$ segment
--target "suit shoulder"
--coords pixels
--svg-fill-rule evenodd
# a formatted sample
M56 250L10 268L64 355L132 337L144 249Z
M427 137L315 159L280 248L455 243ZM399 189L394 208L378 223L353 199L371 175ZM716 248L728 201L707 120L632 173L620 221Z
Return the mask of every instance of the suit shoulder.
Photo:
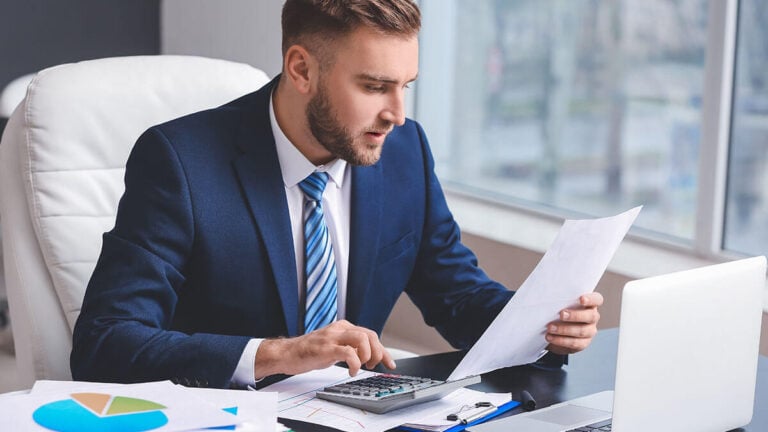
M151 127L145 134L159 136L179 154L189 154L198 156L205 153L211 154L231 155L235 150L238 135L246 123L261 117L268 116L268 105L261 99L263 95L258 91L246 95L220 106L189 114Z

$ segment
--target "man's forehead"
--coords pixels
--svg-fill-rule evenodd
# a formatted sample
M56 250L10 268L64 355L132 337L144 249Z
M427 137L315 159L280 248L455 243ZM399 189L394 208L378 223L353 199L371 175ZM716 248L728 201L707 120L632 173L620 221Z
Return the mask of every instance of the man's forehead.
M360 29L351 33L340 42L335 54L336 64L356 79L392 83L404 84L414 80L418 73L418 40L416 35L409 36L386 34L367 29Z

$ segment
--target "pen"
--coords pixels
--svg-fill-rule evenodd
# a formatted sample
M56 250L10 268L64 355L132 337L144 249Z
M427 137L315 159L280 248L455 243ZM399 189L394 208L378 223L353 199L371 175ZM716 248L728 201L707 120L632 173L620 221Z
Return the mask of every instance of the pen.
M460 423L464 425L468 424L483 417L488 414L496 410L498 408L495 406L491 406L487 408L467 417L460 419Z
M521 395L521 402L523 410L528 411L533 411L536 407L536 402L530 393L526 390L522 390Z

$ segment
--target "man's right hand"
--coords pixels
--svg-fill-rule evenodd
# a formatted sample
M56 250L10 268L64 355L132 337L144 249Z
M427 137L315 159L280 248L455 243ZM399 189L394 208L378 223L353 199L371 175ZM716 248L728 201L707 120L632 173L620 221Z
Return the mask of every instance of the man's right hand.
M350 376L355 376L363 365L370 369L382 362L388 369L395 369L396 364L379 340L378 335L372 330L356 326L345 320L332 322L327 326L307 334L293 338L267 339L261 342L256 355L255 364L255 376L257 380L271 375L280 374L295 375L313 370L326 368L338 362L346 362Z

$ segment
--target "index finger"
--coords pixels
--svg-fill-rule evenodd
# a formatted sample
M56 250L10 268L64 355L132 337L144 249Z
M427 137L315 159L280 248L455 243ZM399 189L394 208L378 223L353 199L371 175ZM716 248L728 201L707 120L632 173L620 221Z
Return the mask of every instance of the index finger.
M385 349L384 350L384 354L382 360L382 362L388 369L393 370L396 368L396 364L390 353Z
M376 366L380 361L386 367L391 370L396 368L395 363L390 354L382 344L378 337L378 334L372 330L366 329L369 337L372 350L371 360L366 365L367 367L372 368Z

